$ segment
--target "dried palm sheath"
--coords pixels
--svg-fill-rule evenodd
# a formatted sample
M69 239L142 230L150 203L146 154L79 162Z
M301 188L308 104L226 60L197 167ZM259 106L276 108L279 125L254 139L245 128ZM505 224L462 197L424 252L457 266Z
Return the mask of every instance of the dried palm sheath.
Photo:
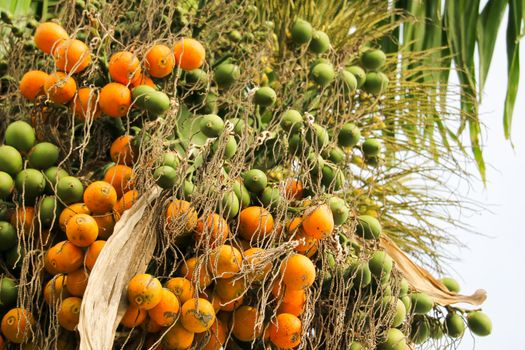
M421 292L424 292L431 296L435 303L444 306L460 303L467 303L476 306L481 305L486 299L486 291L482 289L475 290L475 293L469 296L450 292L443 283L432 276L428 271L414 263L405 253L401 251L397 245L384 235L383 235L380 242L381 246L396 263L397 267L404 277L413 288Z
M125 311L124 290L130 278L134 275L145 271L151 259L156 243L156 237L148 227L150 223L149 219L153 212L147 210L149 206L160 194L160 188L156 187L148 195L144 195L124 214L115 227L114 233L108 240L97 261L90 275L89 281L83 299L78 328L81 340L80 349L85 350L91 349L106 350L112 349L117 327Z

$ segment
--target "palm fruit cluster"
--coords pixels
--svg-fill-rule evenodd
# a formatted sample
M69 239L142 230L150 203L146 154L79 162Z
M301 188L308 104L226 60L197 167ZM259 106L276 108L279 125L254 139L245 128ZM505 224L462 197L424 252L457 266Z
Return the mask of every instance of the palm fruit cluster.
M298 16L286 26L283 38L278 38L279 26L269 19L261 20L255 5L189 3L152 18L179 34L167 37L152 27L129 25L130 19L151 9L146 1L129 12L118 12L114 32L92 18L81 17L66 30L55 21L38 24L33 34L40 63L21 74L16 94L22 106L3 131L4 143L0 148L0 243L2 276L0 282L1 349L19 344L25 348L75 349L94 333L101 334L112 328L113 348L146 349L215 349L262 348L402 350L420 344L443 346L464 335L467 328L480 337L491 333L491 321L481 310L471 311L437 303L430 295L414 288L382 244L393 231L383 224L381 198L364 192L376 175L389 171L385 159L390 145L382 139L387 121L382 108L393 96L388 79L395 79L395 57L389 57L374 43L359 46L350 54L336 49L327 30L319 30ZM114 258L127 251L116 244L123 239L143 247L155 242L150 256L143 248L144 267L122 266ZM119 307L82 313L82 306L100 297L104 288L125 275L124 285L110 292ZM103 10L103 2L77 3L69 10L78 15ZM452 293L459 293L458 283L448 277L441 282ZM95 313L108 314L103 322L89 323ZM136 243L134 221L146 239ZM239 19L224 21L234 12Z

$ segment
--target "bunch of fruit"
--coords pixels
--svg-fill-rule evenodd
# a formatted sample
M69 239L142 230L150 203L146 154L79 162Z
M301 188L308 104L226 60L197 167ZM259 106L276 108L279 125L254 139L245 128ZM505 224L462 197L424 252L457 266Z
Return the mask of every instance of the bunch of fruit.
M184 37L171 45L146 43L143 57L116 45L87 45L53 22L42 23L35 29L34 44L54 62L56 72L28 71L20 80L19 91L31 103L41 100L60 118L68 118L82 124L86 133L94 132L93 125L110 121L119 127L94 170L71 164L70 153L96 146L91 138L76 145L75 131L59 126L56 134L38 135L29 123L16 120L5 129L4 145L0 147L0 247L8 276L1 278L2 334L9 342L44 347L77 346L77 339L61 336L77 330L83 299L97 260L111 245L113 232L132 241L124 227L128 218L124 213L156 186L162 190L147 211L155 213L145 227L158 244L146 270L127 281L127 290L114 290L115 295L127 294L118 320L107 320L111 326L121 323L115 343L122 347L175 350L270 346L274 348L329 348L334 344L351 349L405 350L408 345L462 336L465 330L464 313L471 332L483 336L491 332L491 322L483 312L440 306L428 295L412 287L382 246L390 231L382 226L379 197L357 196L364 175L382 171L385 143L380 140L385 126L379 105L389 96L389 59L381 49L365 48L351 57L339 55L332 46L329 35L299 18L287 29L286 48L278 48L273 36L274 27L270 22L254 37L232 30L225 39L207 42ZM260 45L261 55L247 64L240 56L222 57L222 41L232 44L245 40L251 49ZM272 61L272 55L280 49L290 55L286 64ZM446 278L442 283L453 293L460 292L456 282ZM74 147L68 151L55 136L64 134ZM213 28L201 28L193 34L213 38ZM21 296L36 290L41 294L31 302ZM284 76L285 65L293 67L292 78ZM266 68L255 76L249 65ZM241 45L231 52L251 53Z

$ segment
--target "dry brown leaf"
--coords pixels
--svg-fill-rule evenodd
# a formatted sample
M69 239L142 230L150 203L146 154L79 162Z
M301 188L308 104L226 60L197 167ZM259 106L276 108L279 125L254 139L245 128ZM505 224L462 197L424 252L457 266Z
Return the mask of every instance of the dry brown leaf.
M89 281L83 299L78 327L81 341L80 350L112 350L116 331L121 318L126 310L126 287L130 278L139 273L144 273L151 258L156 244L156 238L147 227L150 222L147 217L152 215L151 211L146 212L147 207L160 195L160 188L157 187L147 194L143 195L130 209L126 211L117 223L113 234L107 241L90 275Z
M444 306L460 303L467 303L476 306L481 305L486 299L486 291L482 289L475 290L475 293L469 296L450 292L442 282L432 276L432 274L412 261L395 243L383 234L380 240L380 245L395 262L397 268L412 287L418 291L425 293L432 297L435 303Z

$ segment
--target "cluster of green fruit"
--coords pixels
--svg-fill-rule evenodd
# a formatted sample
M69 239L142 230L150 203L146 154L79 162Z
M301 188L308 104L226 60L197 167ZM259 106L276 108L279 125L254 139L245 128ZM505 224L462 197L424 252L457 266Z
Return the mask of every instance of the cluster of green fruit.
M370 313L360 309L356 311L352 302L347 309L347 318L357 320L357 324L363 325L372 324L374 318L389 319L389 328L378 340L377 350L404 350L408 342L416 344L423 344L431 338L436 340L441 338L445 335L452 339L463 337L466 327L465 322L458 309L447 307L448 314L442 319L428 314L438 307L427 293L412 291L405 278L393 278L394 262L384 251L379 250L372 253L367 259L363 260L358 257L362 252L363 247L357 243L343 238L353 253L343 267L337 266L334 257L329 253L327 257L330 269L323 273L323 291L327 293L331 286L332 281L338 274L350 283L352 291L351 300L356 300L363 297L369 300L375 313ZM488 316L482 311L466 311L466 318L468 327L476 336L488 336L492 330L492 323ZM451 278L443 278L442 282L450 291L456 293L460 291L458 283ZM363 345L356 340L350 344L349 349L354 350L364 349ZM401 330L408 321L410 333L407 337Z
M380 71L386 61L386 56L384 52L378 49L370 49L362 53L360 59L362 67L358 65L349 65L339 72L339 78L346 93L353 93L356 89L361 88L365 91L373 95L378 96L387 88L389 80L387 76ZM308 50L313 53L319 55L328 51L330 47L330 40L328 35L321 31L313 29L310 23L299 18L293 25L290 32L291 39L295 45L303 45L308 44ZM336 74L332 64L328 59L319 58L312 63L310 67L310 75L313 81L320 87L324 87L334 81Z
M58 221L57 217L63 205L82 201L83 189L83 184L78 178L71 176L64 170L58 167L60 151L56 145L48 142L36 142L35 132L31 125L23 121L16 121L8 125L5 134L5 143L0 148L0 198L1 202L0 225L1 251L5 252L8 265L14 267L20 253L18 246L17 229L22 234L29 235L31 230L46 230ZM18 203L19 209L12 214L12 210ZM31 225L34 216L38 225ZM20 260L16 265L20 266Z

